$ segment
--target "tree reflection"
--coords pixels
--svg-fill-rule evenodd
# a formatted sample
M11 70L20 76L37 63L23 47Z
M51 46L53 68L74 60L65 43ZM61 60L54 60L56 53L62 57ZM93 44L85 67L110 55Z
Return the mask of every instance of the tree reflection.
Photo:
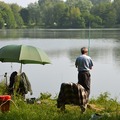
M115 65L120 67L120 46L118 46L114 48L113 54L113 58L115 62Z

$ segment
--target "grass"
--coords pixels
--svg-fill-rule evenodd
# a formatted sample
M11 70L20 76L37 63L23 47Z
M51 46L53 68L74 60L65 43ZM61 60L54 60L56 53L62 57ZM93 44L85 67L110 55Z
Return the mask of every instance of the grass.
M65 111L61 111L61 110L57 108L56 103L57 105L57 101L56 99L57 97L53 99L51 99L51 95L48 93L43 93L39 94L42 95L32 104L28 103L19 97L13 98L10 105L10 111L4 113L0 112L0 120L90 120L91 116L92 115L96 113L101 115L101 118L98 120L120 120L120 106L119 102L115 99L111 99L109 94L106 92L101 94L96 98L91 98L89 102L89 106L87 110L84 114L82 114L79 106L70 105L66 105L66 107ZM37 101L41 101L40 102L38 105ZM91 120L93 120L92 118Z

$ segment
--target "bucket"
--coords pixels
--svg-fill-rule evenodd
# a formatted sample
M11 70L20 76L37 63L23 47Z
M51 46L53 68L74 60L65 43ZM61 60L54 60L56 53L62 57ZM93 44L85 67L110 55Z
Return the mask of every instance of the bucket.
M2 112L6 112L9 111L10 107L10 103L11 97L10 95L0 95L0 108Z

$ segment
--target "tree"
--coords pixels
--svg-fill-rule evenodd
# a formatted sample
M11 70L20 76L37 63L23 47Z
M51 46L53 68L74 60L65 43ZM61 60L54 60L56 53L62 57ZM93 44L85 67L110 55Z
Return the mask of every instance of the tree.
M110 3L112 1L110 0L89 0L93 3L91 4L97 5L95 4L106 3Z
M120 24L120 0L114 0L114 1L112 5L115 10L116 10L117 20L117 24Z
M95 16L99 16L102 20L102 25L105 27L111 27L115 25L116 23L116 12L114 8L112 7L112 3L99 3L101 4L96 5L92 8L91 13L92 14Z
M29 18L30 20L29 12L27 8L23 8L20 10L20 14L25 25L29 25Z
M5 23L2 17L1 12L0 14L0 28L1 30L4 26L4 22Z
M89 12L91 10L92 6L93 6L91 1L89 0L67 0L66 3L68 6L73 7L74 7L74 6L79 8L81 12Z
M53 26L55 21L58 21L54 19L56 19L56 17L54 17L56 11L54 11L54 7L58 5L57 4L62 2L63 4L63 1L59 0L38 0L38 2L40 9L40 17L42 18L43 24L47 27ZM56 9L61 9L62 8L58 8ZM58 11L60 10L56 10Z
M60 3L56 3L53 8L53 21L51 22L53 22L55 27L59 28L64 27L64 25L66 21L65 19L69 16L69 15L68 11L69 13L67 5L63 2L58 2Z
M115 26L115 25L117 21L116 18L117 20L116 13L116 12L114 8L112 9L114 10L109 11L107 15L106 14L105 23L105 27L109 27L107 28L111 27Z
M86 27L84 25L84 21L82 21L83 19L81 17L80 9L77 7L72 7L70 11L70 24L71 22L70 27L73 28L81 28Z
M82 15L85 21L85 26L86 28L93 27L91 28L96 28L100 27L102 23L102 19L98 16L93 15L87 12Z
M21 8L16 4L11 4L11 8L16 22L16 28L21 28L23 25L23 21L21 16L20 15L20 10Z
M35 2L36 3L33 3L29 4L27 8L28 8L29 14L29 23L35 25L40 25L42 20L40 13L40 9L39 4Z
M5 26L6 24L6 28L15 28L15 24L16 24L14 16L12 11L9 5L4 3L5 2L0 2L0 7L1 15L3 19L4 23Z

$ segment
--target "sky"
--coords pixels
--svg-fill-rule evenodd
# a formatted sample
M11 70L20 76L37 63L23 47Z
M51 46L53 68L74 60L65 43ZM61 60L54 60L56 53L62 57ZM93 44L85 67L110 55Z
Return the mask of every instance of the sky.
M36 2L38 2L38 0L0 0L0 1L4 1L6 3L17 3L19 6L26 7L28 6L28 4ZM64 0L64 1L65 1L66 0Z
M1 1L5 2L6 3L16 3L20 6L24 7L28 7L26 6L31 3L38 2L38 0L0 0Z
M28 4L36 2L38 2L38 0L0 0L0 1L4 1L6 3L17 3L19 6L26 7L28 6ZM64 0L64 1L65 1L66 0ZM113 1L114 0L112 0L112 1Z

